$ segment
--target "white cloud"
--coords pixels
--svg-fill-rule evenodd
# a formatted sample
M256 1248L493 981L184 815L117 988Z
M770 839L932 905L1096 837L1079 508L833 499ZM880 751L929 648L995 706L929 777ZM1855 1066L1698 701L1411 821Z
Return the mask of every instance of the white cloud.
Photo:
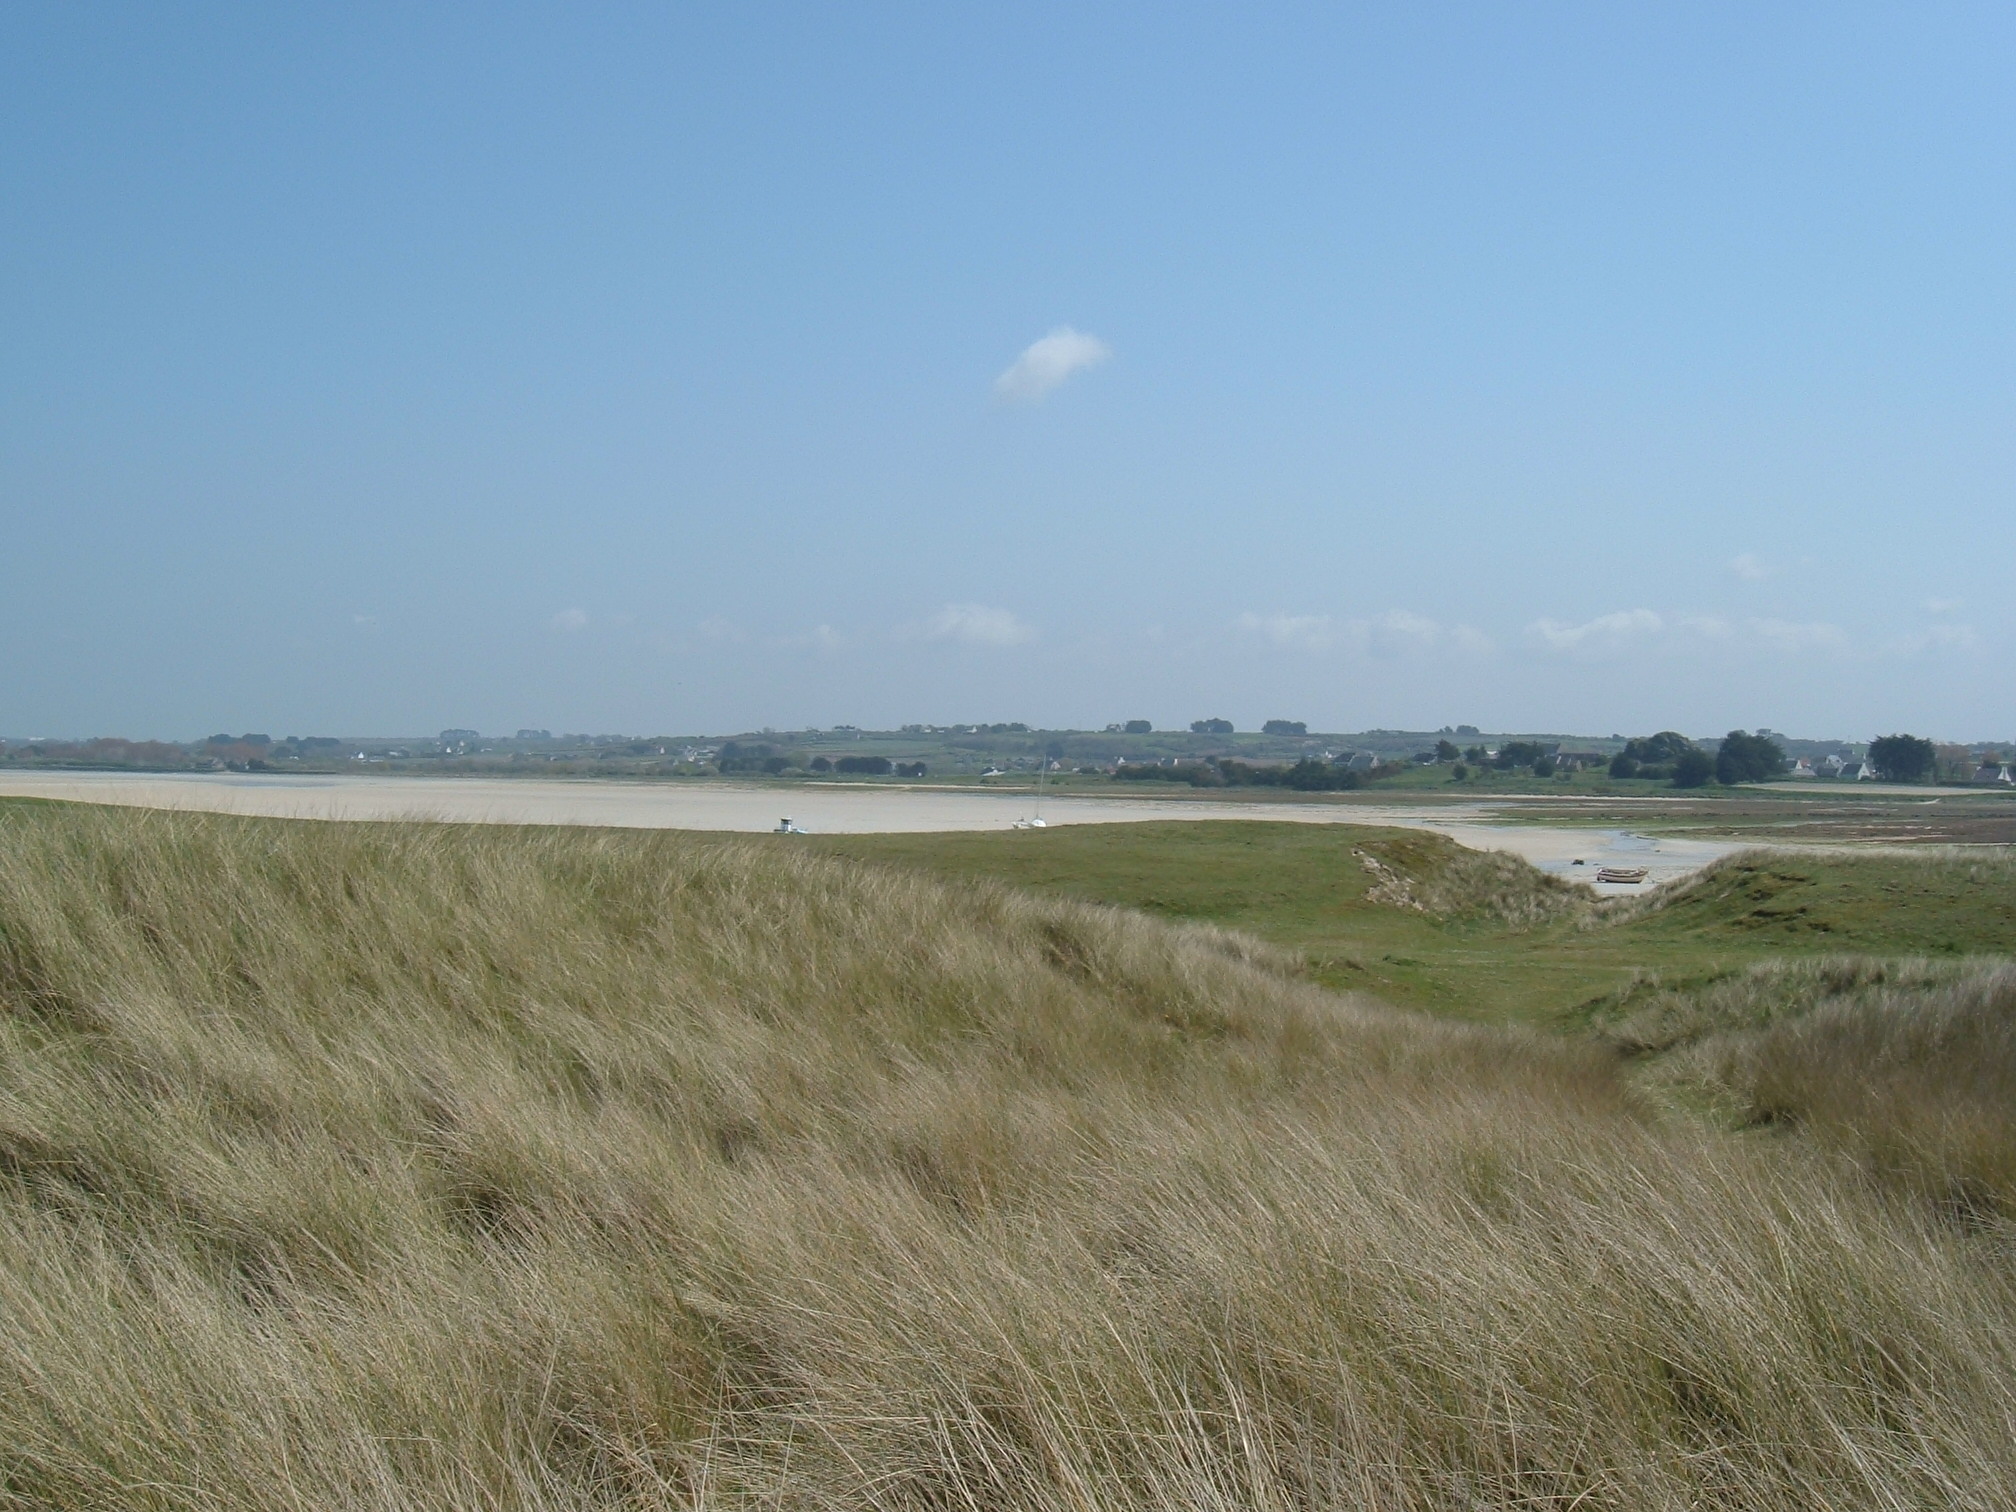
M948 640L976 646L1008 647L1028 642L1036 637L1036 630L1009 610L977 604L947 604L921 626L921 635L928 640Z
M1837 626L1823 622L1795 622L1769 618L1748 620L1747 627L1756 638L1768 645L1783 651L1798 651L1840 649L1847 645L1847 635Z
M1005 400L1022 403L1039 402L1076 372L1098 365L1113 355L1109 346L1097 338L1063 325L1031 344L995 381L995 393Z
M1281 647L1315 652L1341 646L1354 652L1384 655L1400 655L1444 649L1479 655L1494 649L1489 638L1468 625L1446 626L1426 616L1404 610L1393 610L1375 617L1338 620L1327 615L1243 614L1236 620L1237 629Z
M1980 637L1972 627L1958 624L1937 624L1893 642L1892 648L1909 656L1935 650L1965 650L1979 645Z
M1659 634L1664 628L1664 621L1656 612L1641 608L1602 615L1576 626L1544 617L1529 628L1553 650L1565 652L1614 649L1646 636Z
M696 627L701 636L708 640L718 642L738 642L745 639L743 631L731 621L715 616L704 620Z
M779 638L773 643L786 648L810 650L821 656L829 656L838 652L844 644L844 638L829 625L821 623L808 632Z
M1739 577L1753 581L1761 580L1771 575L1772 571L1756 554L1746 552L1738 555L1729 564L1730 570Z
M549 622L552 629L565 633L574 633L585 629L589 623L589 614L580 608L569 608L554 614Z
M1718 616L1704 615L1683 616L1678 622L1680 628L1710 639L1723 640L1731 639L1736 634L1736 627L1729 621Z
M1261 636L1278 646L1312 650L1321 650L1333 645L1338 638L1335 623L1328 615L1308 615L1294 616L1283 614L1264 616L1249 612L1240 616L1237 622L1239 628L1246 633Z
M1934 614L1945 614L1954 612L1964 606L1964 600L1956 598L1932 598L1925 601L1924 607L1927 612Z

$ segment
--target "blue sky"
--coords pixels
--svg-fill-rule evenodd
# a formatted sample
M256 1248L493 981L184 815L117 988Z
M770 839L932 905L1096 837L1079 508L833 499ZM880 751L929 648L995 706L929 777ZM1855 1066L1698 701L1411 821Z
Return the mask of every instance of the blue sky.
M1953 739L2012 735L2009 582L2016 559L2016 11L1991 6L280 6L22 4L0 17L0 734L418 732L450 725L656 732L977 719L1092 726L1130 717L1621 732L1756 726L1853 739L1900 727Z

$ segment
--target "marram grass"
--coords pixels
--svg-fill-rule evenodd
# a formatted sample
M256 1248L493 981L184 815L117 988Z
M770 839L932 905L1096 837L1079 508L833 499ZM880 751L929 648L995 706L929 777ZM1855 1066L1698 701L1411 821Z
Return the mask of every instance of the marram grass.
M49 809L0 815L0 1505L137 1508L1607 1508L2004 1508L2016 1502L2016 1278L1994 1222L1955 1224L1819 1145L1662 1124L1635 1110L1614 1056L1595 1048L1406 1016L1316 990L1286 957L1240 936L752 846L632 833L317 824Z

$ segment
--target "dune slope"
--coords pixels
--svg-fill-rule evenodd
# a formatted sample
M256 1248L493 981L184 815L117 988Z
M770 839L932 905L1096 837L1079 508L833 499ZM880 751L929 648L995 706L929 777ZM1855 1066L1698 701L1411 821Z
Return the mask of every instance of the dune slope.
M1318 990L1290 958L1238 935L803 855L660 834L319 824L53 809L0 816L0 1504L169 1508L920 1507L2004 1507L2016 1498L2016 1288L1998 1232L1889 1195L1823 1149L1660 1125L1636 1113L1613 1055L1559 1041L1408 1016Z

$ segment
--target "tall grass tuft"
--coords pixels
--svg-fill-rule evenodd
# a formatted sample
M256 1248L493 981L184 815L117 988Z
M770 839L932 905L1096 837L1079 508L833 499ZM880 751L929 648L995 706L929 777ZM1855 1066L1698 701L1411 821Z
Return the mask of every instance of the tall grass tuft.
M1825 957L1760 965L1697 985L1643 988L1602 1034L1627 1052L1650 1054L1647 1083L1719 1111L1740 1126L1794 1132L1850 1154L1873 1176L1970 1217L2016 1218L2016 967L2004 961L1942 961Z
M628 833L337 825L58 810L0 815L0 1505L159 1508L1614 1508L2004 1508L2016 1500L2016 1280L1989 1232L1885 1196L1826 1151L1665 1127L1636 1116L1613 1055L1529 1036L1432 1022L1319 992L1268 947L1228 934L822 861L780 848Z

